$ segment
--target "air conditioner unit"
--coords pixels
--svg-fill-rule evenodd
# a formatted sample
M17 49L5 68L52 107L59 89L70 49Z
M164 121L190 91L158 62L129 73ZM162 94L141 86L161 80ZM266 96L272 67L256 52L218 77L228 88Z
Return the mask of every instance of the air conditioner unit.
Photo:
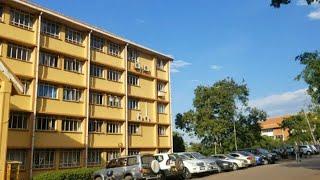
M135 62L135 69L141 69L141 64L137 62L136 64Z
M139 113L136 118L137 121L142 121L142 117L140 113Z
M149 72L150 70L148 66L144 66L143 70L146 72Z
M158 91L158 97L165 97L166 93L162 91Z

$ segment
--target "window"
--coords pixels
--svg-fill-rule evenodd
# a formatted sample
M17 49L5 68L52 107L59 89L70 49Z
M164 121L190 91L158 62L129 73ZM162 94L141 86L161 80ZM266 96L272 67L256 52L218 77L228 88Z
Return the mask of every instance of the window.
M93 65L93 63L90 67L90 76L95 77L103 78L104 76L104 71L103 67L97 65Z
M156 67L159 69L160 69L164 70L165 64L164 60L160 59L157 59L157 63Z
M93 149L89 149L88 154L88 160L87 162L89 166L101 165L101 150Z
M108 54L115 56L120 56L120 45L115 43L109 42L108 45Z
M64 70L73 72L82 73L82 62L81 62L78 60L77 59L65 58L64 61Z
M62 167L76 167L80 166L80 150L68 150L66 151L62 151L60 154L60 161L59 166Z
M29 13L16 9L11 9L10 14L10 24L27 29L31 30L33 25L33 16Z
M158 129L158 135L161 136L165 136L166 134L166 127L162 126L159 126Z
M121 123L113 122L107 122L107 133L112 134L120 134L121 132Z
M66 28L66 41L77 44L82 44L83 40L82 36L82 32L81 34L80 32L70 28Z
M138 150L129 150L128 153L129 156L136 155L140 154L140 151ZM135 157L130 158L132 159L128 158L128 164L129 164L133 165L137 163L137 161L136 157Z
M99 51L103 51L104 45L105 43L104 39L96 36L92 36L91 39L91 48Z
M82 94L82 90L75 88L68 87L64 87L63 96L63 100L67 101L71 101L80 102Z
M28 80L22 79L21 82L23 86L23 94L25 95L29 95L30 94L29 91L30 83L32 83Z
M60 31L60 27L57 23L47 20L43 19L41 23L41 33L43 33L53 37L58 38L59 36Z
M8 44L7 55L10 59L11 58L23 61L30 61L31 55L32 50L24 46L17 45L13 44Z
M3 20L3 8L4 7L0 6L0 22L4 21Z
M105 104L104 103L104 100L103 102L104 95L102 93L98 93L90 92L90 104L101 105Z
M138 52L136 50L129 48L128 49L128 58L127 58L129 61L136 62L138 61Z
M57 88L56 86L44 83L40 83L39 85L38 92L38 97L43 97L53 99L57 99Z
M128 84L130 85L139 86L139 77L134 75L128 75Z
M18 112L12 112L11 114L10 112L9 127L11 129L27 129L28 127L28 117L26 113Z
M157 106L158 113L165 113L166 105L164 104L160 104L160 102Z
M20 165L20 168L24 170L25 169L26 159L26 150L15 150L9 149L7 152L7 161L19 161L23 164Z
M108 106L115 107L121 107L121 97L109 95L108 98Z
M111 151L107 151L107 161L111 161L113 159L120 157L120 154L119 150L109 150Z
M132 135L136 135L140 134L140 125L138 124L129 124L128 130L129 128L129 134Z
M36 126L36 130L47 131L53 131L55 130L55 126L56 118L53 116L38 116L37 119Z
M107 72L108 70L107 78L108 80L115 81L119 82L121 77L121 72L113 70L108 69Z
M104 122L97 120L90 120L89 123L89 132L102 132L102 129L101 131L103 123Z
M157 90L160 92L165 92L165 85L166 87L165 83L159 82L157 84Z
M137 109L135 110L139 109L139 104L138 100L132 99L128 99L128 108L131 109Z
M62 131L80 132L81 130L81 120L70 118L66 118L62 120Z
M48 149L46 150L36 150L34 151L33 160L33 168L39 169L40 168L42 169L53 168L55 163L55 155L53 150L48 150Z
M58 56L50 53L40 52L40 60L39 64L45 66L57 68L58 66Z

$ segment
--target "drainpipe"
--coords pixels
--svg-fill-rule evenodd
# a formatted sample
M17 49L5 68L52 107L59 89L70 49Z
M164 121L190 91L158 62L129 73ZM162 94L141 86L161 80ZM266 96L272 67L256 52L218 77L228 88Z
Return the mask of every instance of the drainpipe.
M91 30L88 35L87 55L87 60L88 58L87 65L87 70L86 83L87 87L86 102L86 125L84 129L85 131L85 162L84 166L87 167L88 152L89 140L88 131L89 121L90 115L89 117L90 105L89 99L90 93L90 72L91 54L91 36L92 30Z
M172 109L171 104L172 106L171 95L171 61L169 61L168 66L169 66L168 69L168 74L169 78L168 76L169 94L169 112L170 128L170 141L171 151L173 154L173 135L172 120Z
M124 78L125 90L125 109L125 134L125 155L128 155L129 144L128 133L128 84L127 80L128 74L128 69L127 52L128 46L129 44L127 43L124 49L124 53L125 67L125 74Z
M33 161L34 148L35 136L36 117L37 111L37 101L38 85L39 77L38 79L39 74L39 70L40 48L41 28L41 24L42 14L44 12L40 12L38 20L37 39L37 46L35 62L35 72L34 93L33 112L33 123L32 132L31 149L30 168L30 172L29 176L31 180L32 179Z

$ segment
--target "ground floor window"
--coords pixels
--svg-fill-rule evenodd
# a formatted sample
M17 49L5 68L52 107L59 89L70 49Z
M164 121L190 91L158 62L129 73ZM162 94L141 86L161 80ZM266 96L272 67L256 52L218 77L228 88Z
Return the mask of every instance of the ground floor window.
M109 161L116 158L120 157L120 151L118 150L111 150L107 151L107 161Z
M100 165L101 163L101 152L102 154L101 150L97 149L92 149L88 151L88 161L87 161L89 166Z
M26 150L11 150L11 149L7 151L7 161L18 161L22 163L20 166L20 169L25 169L26 160L26 156L27 152Z
M128 153L129 156L133 155L137 155L141 153L140 152L139 150L132 149L134 150L129 150Z
M79 167L80 165L80 154L81 154L80 150L68 150L60 152L60 161L59 166L62 167Z
M54 167L54 161L55 157L54 150L50 150L46 149L47 150L36 150L34 151L33 160L33 168L39 169L43 169L52 168Z

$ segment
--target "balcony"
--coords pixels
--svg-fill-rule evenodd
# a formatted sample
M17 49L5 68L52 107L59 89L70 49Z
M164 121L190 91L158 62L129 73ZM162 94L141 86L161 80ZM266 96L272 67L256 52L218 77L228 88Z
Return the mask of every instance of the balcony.
M14 111L32 111L33 107L32 109L32 100L31 96L19 95L13 95L15 96L11 96L10 103L10 109Z
M45 66L39 66L39 78L43 80L46 80L59 83L77 86L80 86L85 87L85 82L86 82L84 74L75 73L62 70L54 68L50 68Z
M159 123L168 124L170 123L170 119L168 114L158 114L158 121Z
M125 93L124 90L124 86L122 82L116 82L110 81L106 79L97 78L91 77L90 80L90 87L96 89L104 91L112 92L117 93Z
M82 133L71 133L59 132L53 131L55 132L36 131L35 134L35 147L38 148L83 148L84 146L84 141L83 139L84 137ZM49 143L48 144L48 139L51 142Z
M107 54L107 53L94 50L91 50L92 62L96 62L102 64L104 64L120 68L124 69L125 68L124 63L124 59L122 57L118 57L110 55Z
M37 111L41 113L42 112L43 112L60 115L75 116L85 116L85 107L84 103L80 102L69 102L56 100L52 99L38 98L37 101Z
M170 140L169 136L159 136L159 140L158 138L159 142L158 140L159 145L157 145L161 148L164 147L162 148L170 147Z
M140 86L136 86L130 85L128 87L128 93L129 95L141 97L146 98L155 99L155 82L154 84L153 80L149 80L142 78L140 78Z
M9 25L9 20L5 23L0 23L0 38L1 36L5 36L5 37L15 41L24 43L29 44L36 45L36 35L35 31L21 28L11 25Z
M32 61L33 61L33 58L31 58L31 62L28 62L12 59L7 58L2 61L10 68L8 69L12 70L16 74L21 76L34 77L33 70L34 69Z
M120 134L113 135L113 134L95 133L89 133L89 147L92 148L118 148L120 143L124 144L124 135Z
M10 148L29 148L30 146L31 132L28 130L13 130L9 129L8 134L8 145L6 145ZM33 124L29 123L29 127L30 126Z
M109 119L114 120L112 119L119 120L124 120L125 118L125 112L123 108L115 108L104 106L94 105L90 105L90 117L94 118Z
M84 46L74 44L66 42L61 39L55 38L49 36L43 35L41 35L40 45L42 48L49 49L53 51L60 52L64 54L71 55L69 56L77 57L85 59L87 58L86 54L87 54Z

